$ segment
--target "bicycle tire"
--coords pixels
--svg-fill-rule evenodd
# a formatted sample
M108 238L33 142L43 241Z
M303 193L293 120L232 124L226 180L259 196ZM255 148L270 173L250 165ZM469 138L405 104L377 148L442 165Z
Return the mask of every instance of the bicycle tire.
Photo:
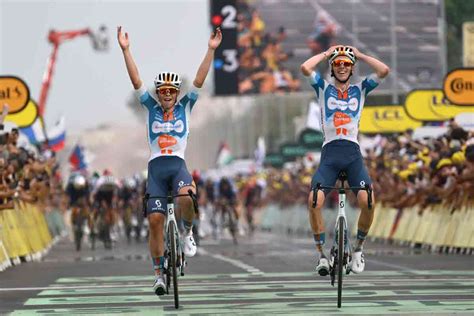
M78 226L80 227L75 226L74 229L74 238L76 249L76 251L80 251L81 250L81 246L83 234L82 227Z
M174 223L172 223L169 228L169 235L168 237L170 242L171 262L171 269L172 269L171 273L173 280L174 303L176 309L180 308L179 307L179 301L178 284L177 265L177 253L176 232L176 228Z
M344 253L344 243L345 237L344 235L345 231L344 226L345 222L343 217L340 217L338 221L338 255L337 253L338 259L338 265L337 269L338 277L338 294L337 307L340 308L342 304L342 293L343 273L343 269L344 261L343 263Z
M229 230L232 236L232 237L234 244L237 244L237 228L236 219L234 218L233 209L226 207L225 210L229 219Z

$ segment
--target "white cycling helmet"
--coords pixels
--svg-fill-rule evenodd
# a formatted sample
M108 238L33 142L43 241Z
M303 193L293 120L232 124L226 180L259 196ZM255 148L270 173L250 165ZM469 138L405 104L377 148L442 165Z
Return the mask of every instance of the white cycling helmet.
M85 177L79 174L74 177L73 184L75 189L80 189L84 187L85 187L87 181L86 181Z
M136 187L136 183L135 179L131 178L127 178L124 182L124 183L127 188L134 189Z
M347 57L354 65L356 62L356 57L352 48L345 46L339 46L332 52L329 58L329 64L332 65L333 61L339 56L343 56Z
M171 72L160 72L155 78L154 82L157 89L161 87L166 86L173 87L177 89L180 89L182 81L180 77L177 73Z

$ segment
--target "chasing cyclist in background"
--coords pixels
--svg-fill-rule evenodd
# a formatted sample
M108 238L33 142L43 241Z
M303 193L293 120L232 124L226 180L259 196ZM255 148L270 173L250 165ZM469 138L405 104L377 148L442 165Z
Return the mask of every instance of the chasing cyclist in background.
M110 170L105 169L102 175L97 180L94 185L94 188L91 194L93 203L94 213L93 217L95 222L99 222L99 237L104 243L106 249L112 249L112 241L116 241L116 237L113 233L113 228L117 221L118 217L116 207L117 207L119 188L120 185L118 181L112 174Z
M310 222L313 232L319 258L316 269L319 274L323 276L328 275L330 267L329 261L323 250L325 239L325 231L321 212L328 190L317 191L317 207L312 208L313 190L319 182L323 186L334 186L340 171L346 171L350 187L371 185L371 180L365 167L358 142L358 129L362 111L367 95L380 84L381 80L389 74L390 68L379 60L362 53L358 49L348 46L333 46L327 50L308 59L301 66L302 73L307 76L311 85L315 90L318 102L321 108L321 118L324 140L319 168L313 177L308 202ZM374 209L368 209L368 202L367 191L359 190L355 192L361 212L358 222L357 240L349 267L355 273L360 273L364 270L365 264L364 257L362 253L364 242L373 220ZM375 71L360 82L352 85L350 81L357 60L364 61ZM319 73L315 71L316 66L327 59L335 82L329 82L323 79Z
M230 179L224 176L219 182L218 187L218 196L216 212L214 217L214 221L218 224L218 213L220 216L222 227L227 225L228 226L235 245L237 243L238 223L239 219L239 215L237 211L237 196L236 191L233 184Z
M71 221L74 232L74 236L76 245L76 249L78 252L81 248L81 243L83 232L83 226L87 222L89 215L89 200L90 188L88 183L86 177L78 172L74 172L69 176L66 188L66 193L68 197L69 207L71 210Z
M147 193L151 196L167 196L169 187L173 189L173 194L187 194L189 189L196 193L192 181L192 176L188 171L184 159L184 154L189 133L189 121L191 112L198 97L197 91L204 83L214 56L214 51L221 44L222 34L219 28L211 36L208 42L208 49L195 77L192 90L178 100L182 80L178 74L171 72L162 72L157 75L154 82L157 99L148 92L139 75L138 69L131 55L128 33L123 34L120 25L117 31L118 41L123 53L128 74L143 107L148 110L148 138L151 155L148 165ZM166 287L164 277L164 240L163 235L167 201L163 199L149 199L146 210L150 226L149 246L156 278L153 288L156 295L165 295ZM195 256L197 249L192 232L194 216L193 200L189 197L179 197L178 202L178 210L181 214L185 230L184 239L184 254L189 257Z

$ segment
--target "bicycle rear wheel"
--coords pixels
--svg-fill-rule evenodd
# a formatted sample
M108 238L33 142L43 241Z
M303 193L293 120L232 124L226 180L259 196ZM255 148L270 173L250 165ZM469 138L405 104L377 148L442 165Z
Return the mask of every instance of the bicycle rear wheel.
M237 219L235 218L234 211L233 209L229 207L225 207L225 211L228 217L229 221L229 230L231 234L233 239L233 243L235 244L239 243L237 241Z
M345 231L344 227L345 223L343 216L338 219L338 251L337 256L338 256L337 260L338 286L338 299L337 304L338 308L340 308L342 303L342 285L343 281L344 249L344 243L345 237L344 235Z
M176 309L180 308L179 307L179 301L178 284L177 265L177 255L176 232L176 228L174 223L171 223L169 230L168 237L170 242L171 250L170 248L171 258L171 269L172 269L171 273L173 280L174 303Z

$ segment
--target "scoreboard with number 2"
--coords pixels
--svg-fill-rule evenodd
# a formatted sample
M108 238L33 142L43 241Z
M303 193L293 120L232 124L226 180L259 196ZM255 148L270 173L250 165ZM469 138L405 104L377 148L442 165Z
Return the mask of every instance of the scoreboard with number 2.
M220 46L216 49L213 66L214 66L214 91L215 95L231 95L238 94L238 74L239 64L237 44L237 15L236 0L211 0L211 10L210 21L214 30L219 27L222 31L223 39Z

